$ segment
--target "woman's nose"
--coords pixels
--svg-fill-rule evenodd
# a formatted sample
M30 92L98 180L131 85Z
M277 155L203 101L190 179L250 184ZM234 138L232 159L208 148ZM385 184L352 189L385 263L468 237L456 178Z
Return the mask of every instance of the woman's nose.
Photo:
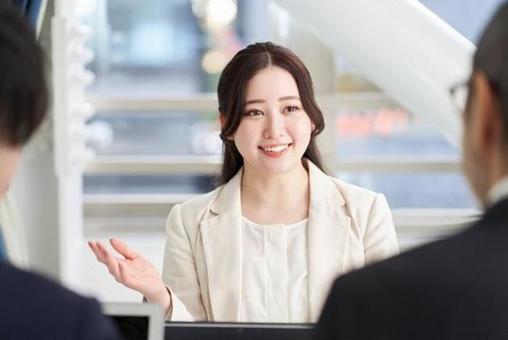
M264 133L264 137L267 138L277 138L284 135L284 121L283 117L279 114L269 114L266 120L266 124Z

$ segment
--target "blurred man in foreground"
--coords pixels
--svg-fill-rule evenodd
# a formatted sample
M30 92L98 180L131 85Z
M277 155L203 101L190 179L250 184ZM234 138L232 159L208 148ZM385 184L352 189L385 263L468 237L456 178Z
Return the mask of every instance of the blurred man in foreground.
M473 62L473 71L466 86L469 91L464 111L463 161L465 171L474 191L486 210L482 218L466 231L456 236L417 249L342 277L336 280L319 322L318 333L320 339L508 339L508 3L505 2L498 10L481 37Z
M115 339L119 338L111 321L102 315L99 304L94 300L81 297L40 276L19 270L10 265L4 259L0 261L0 339ZM43 54L36 42L34 32L17 11L5 4L0 4L0 199L4 196L19 159L22 146L26 143L45 117L48 103L48 92L45 81Z

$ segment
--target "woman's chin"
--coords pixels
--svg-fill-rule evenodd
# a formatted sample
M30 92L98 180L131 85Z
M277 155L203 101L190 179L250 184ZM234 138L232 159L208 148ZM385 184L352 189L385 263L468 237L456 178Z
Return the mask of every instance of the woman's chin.
M286 174L291 172L299 167L302 167L302 164L300 160L290 162L286 161L273 162L275 161L263 162L259 162L261 163L255 166L251 166L251 170L257 173L265 175L277 175Z

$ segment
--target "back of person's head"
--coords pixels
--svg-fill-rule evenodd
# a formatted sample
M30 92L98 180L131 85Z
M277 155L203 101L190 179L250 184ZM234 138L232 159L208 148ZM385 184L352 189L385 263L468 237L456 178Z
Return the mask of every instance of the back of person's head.
M504 2L499 8L485 29L478 43L477 50L474 57L473 68L484 73L488 80L492 89L496 95L500 105L503 120L505 141L508 141L508 2Z
M223 118L223 123L221 131L221 138L224 144L224 158L220 183L225 183L234 176L243 165L243 160L233 141L227 139L235 133L242 119L248 82L259 72L271 66L277 66L288 72L294 79L297 85L303 108L315 127L312 133L309 145L303 156L323 170L322 160L314 138L323 130L325 125L323 115L315 100L312 80L309 71L297 55L287 48L268 42L252 44L239 51L225 67L219 79L218 90L219 111Z
M47 111L48 101L47 96L48 94L44 69L44 55L37 42L34 30L15 8L7 4L0 4L0 143L12 147L19 147L26 143L43 120Z

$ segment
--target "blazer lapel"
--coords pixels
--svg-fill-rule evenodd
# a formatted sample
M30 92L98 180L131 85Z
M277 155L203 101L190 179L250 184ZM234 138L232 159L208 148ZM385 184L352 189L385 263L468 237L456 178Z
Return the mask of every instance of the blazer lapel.
M307 160L310 182L310 199L308 233L308 263L309 277L308 281L310 316L312 321L318 320L323 306L332 284L336 276L343 271L343 265L344 255L347 249L348 234L352 220L345 214L344 209L345 202L336 185L332 179L321 171L311 162Z
M242 223L241 204L241 180L243 171L241 169L223 188L210 207L211 217L204 219L201 223L201 231L208 277L209 293L213 319L219 321L237 321L239 316L242 279L242 266L241 227Z
M203 220L200 224L207 270L209 294L213 319L219 321L237 321L239 317L241 299L242 277L242 261L243 257L241 244L242 238L241 187L242 170L237 175L226 184L210 207L210 217ZM351 221L344 211L345 202L332 179L318 169L315 165L308 161L310 184L310 199L308 233L308 258L309 278L308 282L310 317L313 322L318 319L334 278L343 271L343 261L347 246L348 234L350 227Z

